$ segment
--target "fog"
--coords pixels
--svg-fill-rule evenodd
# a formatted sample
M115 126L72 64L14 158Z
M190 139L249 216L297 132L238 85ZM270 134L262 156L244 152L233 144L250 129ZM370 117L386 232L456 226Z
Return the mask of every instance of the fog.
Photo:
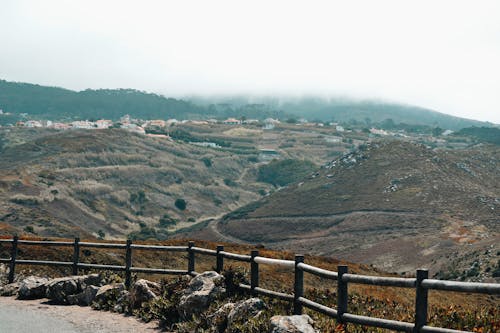
M78 1L46 0L42 1L2 0L0 4L0 79L66 87L77 90L89 88L135 88L177 97L196 95L239 95L292 96L311 95L382 99L416 105L463 117L500 123L500 5L498 1L300 1Z

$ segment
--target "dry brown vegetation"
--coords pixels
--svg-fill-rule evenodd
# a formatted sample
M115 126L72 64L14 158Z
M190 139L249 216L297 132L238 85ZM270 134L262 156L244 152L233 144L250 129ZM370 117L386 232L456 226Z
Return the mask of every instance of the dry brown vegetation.
M337 256L351 261L372 264L385 270L409 274L420 266L429 267L434 275L439 277L472 280L490 279L499 259L500 247L498 210L500 210L498 178L500 151L497 147L482 146L473 150L459 151L442 151L429 149L421 145L391 141L374 143L363 147L358 151L331 162L309 177L251 205L248 209L241 209L227 215L217 227L221 233L246 242L259 242L273 248L290 249L300 252Z

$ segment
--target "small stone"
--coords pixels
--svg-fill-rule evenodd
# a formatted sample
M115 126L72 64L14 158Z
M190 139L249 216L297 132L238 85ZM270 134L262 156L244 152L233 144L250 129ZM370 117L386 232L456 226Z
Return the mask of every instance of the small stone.
M319 331L314 328L314 321L307 315L295 315L291 316L273 316L271 319L271 328L270 333L318 333Z

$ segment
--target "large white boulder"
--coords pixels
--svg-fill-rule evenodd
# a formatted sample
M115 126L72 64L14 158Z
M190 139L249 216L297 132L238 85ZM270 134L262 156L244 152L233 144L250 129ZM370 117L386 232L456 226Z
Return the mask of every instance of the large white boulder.
M191 280L187 289L184 290L184 293L180 300L179 307L180 312L183 317L189 318L194 314L200 313L207 309L211 302L222 297L225 293L224 282L224 277L216 272L214 271L208 271L198 275Z

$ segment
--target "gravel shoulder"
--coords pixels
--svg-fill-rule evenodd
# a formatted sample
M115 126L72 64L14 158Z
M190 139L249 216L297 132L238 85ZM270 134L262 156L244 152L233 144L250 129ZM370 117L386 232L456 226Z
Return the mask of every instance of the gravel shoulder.
M48 304L48 299L20 301L12 297L0 297L0 332L30 333L35 332L62 333L145 333L162 332L158 327L158 322L143 323L134 317L129 317L114 313L102 311L96 311L88 307L56 305Z

